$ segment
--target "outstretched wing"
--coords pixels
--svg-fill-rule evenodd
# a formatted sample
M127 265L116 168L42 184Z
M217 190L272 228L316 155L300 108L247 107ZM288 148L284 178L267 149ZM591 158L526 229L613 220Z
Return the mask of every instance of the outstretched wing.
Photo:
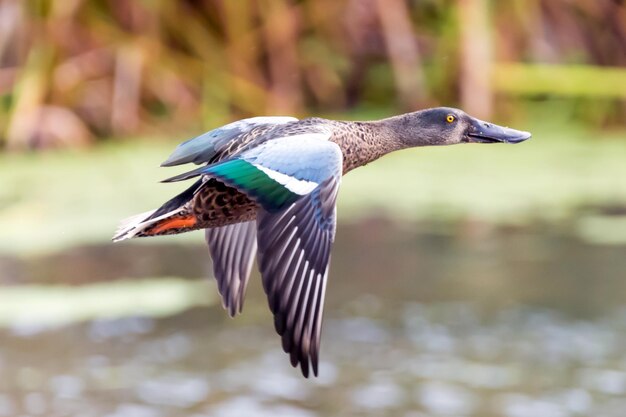
M214 275L218 284L218 289L222 299L222 303L232 317L241 312L247 284L257 248L256 231L257 227L255 221L249 221L216 228L206 229L205 236L213 263Z
M275 321L276 330L281 335L284 350L289 353L294 366L300 365L304 375L308 376L310 368L317 374L322 313L331 246L335 235L335 203L341 177L343 159L341 151L337 145L327 140L331 134L318 132L293 135L270 140L233 158L200 168L175 177L169 180L181 180L201 175L215 178L245 194L261 206L257 215L257 234L259 263L264 286Z
M164 182L182 181L202 175L215 178L227 185L236 188L258 203L267 211L274 212L282 210L317 187L326 177L322 176L328 171L329 161L333 162L336 155L341 156L341 152L337 145L328 141L330 132L316 132L314 133L304 133L272 139L242 153L235 157L202 167L164 180Z
M299 364L304 376L308 378L309 364L317 377L322 318L331 247L334 240L336 225L335 204L341 176L341 158L336 158L329 169L328 177L311 192L281 212L273 213L262 210L257 214L259 254L259 265L270 308L273 312L276 331L282 336L283 349L290 354L291 362L294 367Z
M308 377L310 367L317 376L322 316L331 246L335 237L335 203L341 177L343 158L341 151L335 143L329 142L330 132L317 131L275 138L242 152L235 157L202 167L167 180L178 181L202 175L215 178L245 194L260 205L257 215L257 234L259 265L270 308L274 314L276 330L282 337L283 349L290 354L292 366L300 365L303 374ZM222 294L235 294L238 290L224 287ZM237 280L224 279L225 286Z
M196 137L181 143L165 161L160 166L173 166L192 162L196 164L200 164L213 161L215 157L220 155L226 150L240 142L245 145L246 138L251 140L259 135L276 126L299 120L292 117L277 117L257 117L240 120L215 129Z

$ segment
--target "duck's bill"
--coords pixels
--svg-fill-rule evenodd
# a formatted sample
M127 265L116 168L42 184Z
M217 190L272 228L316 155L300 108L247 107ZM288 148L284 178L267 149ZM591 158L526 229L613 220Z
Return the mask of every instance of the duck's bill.
M466 135L466 141L472 143L514 143L512 144L523 142L531 137L531 133L500 126L477 119L473 119L471 122Z

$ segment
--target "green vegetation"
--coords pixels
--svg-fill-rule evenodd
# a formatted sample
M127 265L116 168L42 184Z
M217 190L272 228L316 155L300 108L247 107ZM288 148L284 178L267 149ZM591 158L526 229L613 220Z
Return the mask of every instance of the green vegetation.
M12 325L25 325L50 326L67 324L72 322L106 318L115 318L131 316L146 316L161 317L170 316L195 306L211 305L217 298L212 291L207 290L207 280L187 280L163 277L153 279L135 279L78 286L58 285L54 286L24 285L3 288L0 294L0 327Z
M598 98L604 97L622 99L626 99L626 68L607 68L595 66L573 65L530 65L515 63L498 63L495 67L493 77L494 88L499 91L519 95L527 95L550 94L579 97Z
M626 206L626 144L624 131L601 133L557 126L535 126L524 123L519 126L534 132L532 140L520 145L473 145L409 150L390 155L345 177L339 199L340 222L347 222L381 212L409 220L454 220L470 219L499 224L521 224L537 220L560 221L576 214L597 216L580 224L582 234L596 240L623 241L626 234L614 235L625 228L613 227L618 219L598 217L597 210L583 211L593 206L620 207ZM187 167L160 169L159 164L175 146L174 142L142 139L130 142L118 142L94 149L0 156L0 252L26 253L55 250L83 242L108 242L121 218L154 208L186 187L187 183L159 184L159 180L184 171ZM186 234L169 239L200 241L198 234ZM141 239L137 241L149 243L155 239Z

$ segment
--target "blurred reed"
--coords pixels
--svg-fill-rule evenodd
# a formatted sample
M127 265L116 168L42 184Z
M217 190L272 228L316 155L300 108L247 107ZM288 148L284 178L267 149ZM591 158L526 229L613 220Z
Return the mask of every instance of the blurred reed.
M602 112L585 120L596 125L624 124L626 107L623 86L614 89L610 86L626 79L626 6L620 0L467 0L423 1L342 0L168 1L0 0L0 147L15 149L86 145L100 138L174 132L193 126L207 128L234 118L264 114L338 113L354 108L385 108L385 114L429 105L458 103L468 111L489 118L498 100L507 100L507 112L518 108L510 96L565 96L581 102L578 108L591 109L602 99ZM609 80L598 67L612 67ZM550 80L567 77L569 87ZM548 70L532 64L559 64Z

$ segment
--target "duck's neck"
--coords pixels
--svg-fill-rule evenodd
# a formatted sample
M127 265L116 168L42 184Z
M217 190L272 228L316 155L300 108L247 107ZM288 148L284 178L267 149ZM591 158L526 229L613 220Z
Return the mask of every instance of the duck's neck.
M391 152L409 147L410 140L406 136L403 126L405 122L402 115L376 121L339 122L331 139L340 146L344 156L343 170L344 174L355 168L365 165Z

